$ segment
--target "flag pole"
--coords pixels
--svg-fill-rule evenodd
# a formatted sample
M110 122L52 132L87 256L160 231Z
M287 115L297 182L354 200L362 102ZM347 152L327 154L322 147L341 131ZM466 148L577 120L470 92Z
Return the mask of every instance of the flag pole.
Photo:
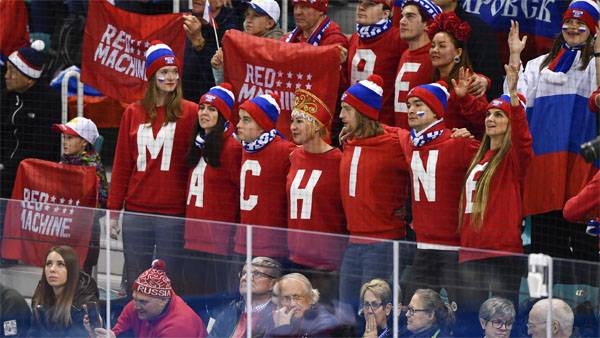
M213 31L215 36L216 46L217 44L217 49L221 48L220 47L219 38L218 39L217 29L215 24L214 19L212 15L210 15L210 19L212 24ZM209 0L205 0L207 1Z

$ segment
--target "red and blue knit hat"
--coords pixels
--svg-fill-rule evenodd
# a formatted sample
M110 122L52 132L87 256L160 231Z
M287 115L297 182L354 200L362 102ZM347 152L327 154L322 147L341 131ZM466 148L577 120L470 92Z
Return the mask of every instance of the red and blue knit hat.
M424 19L432 20L436 18L435 17L443 12L442 10L434 1L430 0L396 0L396 2L401 1L400 6L394 6L403 8L408 5L415 5L421 8L429 17Z
M199 101L198 105L205 103L209 104L215 107L222 114L225 119L229 121L231 118L231 110L234 104L235 98L232 85L228 83L223 83L213 87L206 93L201 97Z
M293 0L293 5L295 6L299 4L301 4L315 9L323 13L327 13L328 5L328 0Z
M416 97L422 100L433 112L438 118L443 118L445 115L447 101L449 97L449 93L447 89L447 84L443 81L437 81L439 82L422 85L415 87L409 92L407 96L407 100L411 97Z
M176 66L181 74L179 62L175 56L172 50L169 46L158 40L151 41L151 46L147 49L145 53L146 61L146 76L149 80L154 74L159 69L165 66Z
M600 9L595 1L591 0L575 0L571 2L568 8L565 12L563 16L563 22L569 19L576 19L580 20L585 23L592 35L596 33L596 27L597 23L600 18Z
M240 105L240 109L243 109L249 113L253 118L265 131L269 131L275 128L280 112L280 108L278 103L279 97L275 92L271 94L266 94L260 95L246 101Z
M509 95L504 94L497 98L491 101L486 108L486 112L493 108L501 109L510 119L512 117L511 110L511 99ZM518 93L518 97L524 109L526 105L526 98L522 94Z
M383 79L378 75L372 74L365 80L360 81L347 89L342 96L341 100L351 106L362 114L374 120L378 120L380 110L382 105L383 83Z
M32 79L39 79L43 71L45 63L45 56L43 52L45 46L42 40L37 40L32 43L30 47L24 47L17 50L10 54L8 61L12 64L24 75Z

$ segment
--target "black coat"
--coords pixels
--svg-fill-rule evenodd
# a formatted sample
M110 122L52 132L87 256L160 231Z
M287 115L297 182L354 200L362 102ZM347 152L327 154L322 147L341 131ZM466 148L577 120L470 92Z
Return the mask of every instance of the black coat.
M26 337L31 323L31 312L29 307L23 296L13 289L0 284L0 337L10 336L13 337Z
M35 85L22 94L6 91L5 84L2 85L0 100L0 198L10 198L13 184L20 161L27 158L35 158L53 161L58 161L60 157L60 134L51 130L52 124L61 122L61 106L59 93L49 87L45 80L39 80Z
M54 325L46 322L47 315L51 308L41 307L39 314L39 320L34 317L33 323L29 333L29 337L60 337L79 338L77 337L88 338L88 333L83 324L83 320L85 313L83 309L83 305L92 302L98 302L99 295L96 281L86 273L80 271L78 286L71 309L71 317L72 323L70 327L63 327ZM38 288L41 286L38 283Z
M231 337L237 326L241 315L245 309L245 302L242 300L235 300L228 305L217 317L214 325L209 335L209 338ZM253 321L257 320L251 336L256 337L263 337L266 331L273 327L272 313L275 309L275 306L271 301L262 311L253 313Z
M305 312L302 319L292 318L291 324L275 327L267 332L266 337L306 338L327 337L343 337L345 332L345 327L339 322L335 316L328 311L324 306L317 305Z

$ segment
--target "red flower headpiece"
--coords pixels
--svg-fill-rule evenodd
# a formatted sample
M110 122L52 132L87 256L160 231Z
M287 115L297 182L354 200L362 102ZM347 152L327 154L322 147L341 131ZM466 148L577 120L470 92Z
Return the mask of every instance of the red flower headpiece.
M469 24L465 21L461 21L459 17L453 12L445 12L436 16L433 22L429 26L427 30L429 35L430 39L433 39L433 36L439 32L445 32L450 34L457 40L465 44L469 38L471 32L471 28Z

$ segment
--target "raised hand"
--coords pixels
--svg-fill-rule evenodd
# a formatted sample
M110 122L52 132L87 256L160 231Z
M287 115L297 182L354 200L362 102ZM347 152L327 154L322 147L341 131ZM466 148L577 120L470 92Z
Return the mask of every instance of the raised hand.
M222 69L223 67L223 52L222 48L219 48L215 53L211 60L211 64L212 68L217 69Z
M451 80L456 96L460 98L464 97L468 93L470 81L473 81L472 76L473 74L468 68L462 67L459 70L458 81L451 79Z
M371 314L365 312L364 314L366 321L365 331L363 335L363 338L377 338L378 336L376 318L375 320L375 316L373 313L369 313Z
M509 32L508 39L508 44L510 53L520 54L525 47L527 39L527 37L525 34L521 39L519 36L519 24L516 20L511 20L511 28Z

